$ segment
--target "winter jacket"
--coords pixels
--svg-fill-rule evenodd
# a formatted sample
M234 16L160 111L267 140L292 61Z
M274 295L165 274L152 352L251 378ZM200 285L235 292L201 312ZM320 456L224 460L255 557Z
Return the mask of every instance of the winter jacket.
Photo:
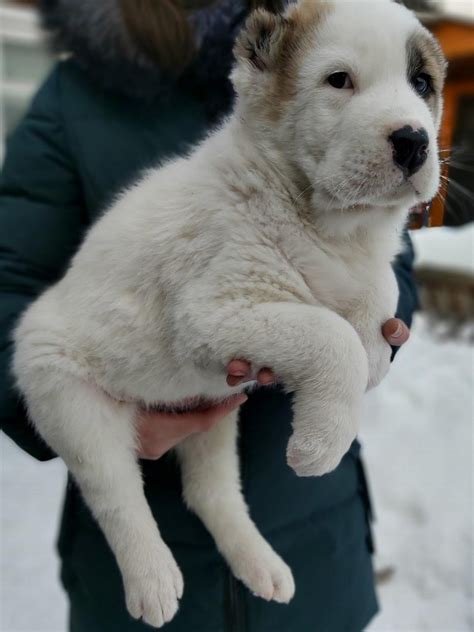
M10 333L19 315L40 292L62 275L86 231L121 189L147 167L184 152L205 135L217 116L228 108L230 88L226 82L232 39L241 14L203 19L202 38L212 47L212 28L218 28L219 36L214 53L223 63L208 67L212 77L204 90L205 78L173 80L148 67L143 76L156 83L152 86L122 85L119 58L109 59L87 41L87 20L76 17L83 29L78 42L71 38L70 12L92 11L99 3L58 0L45 3L49 25L54 26L61 45L74 53L70 60L59 62L33 101L31 108L8 142L0 189L0 412L2 427L19 446L41 461L55 456L32 431L9 371L12 351ZM172 453L155 462L142 461L145 492L163 534L184 574L185 592L178 615L165 629L170 632L356 632L363 629L377 610L371 559L370 511L368 492L356 441L335 471L320 478L298 478L286 464L285 453L291 430L291 398L276 388L256 390L240 411L240 454L244 494L253 518L262 533L293 569L297 592L290 605L268 603L251 595L231 574L202 523L183 505L179 471ZM109 547L72 480L67 489L58 547L62 562L61 579L70 599L70 629L76 632L136 632L150 628L131 619L126 610L120 575ZM411 268L413 255L409 247L394 265L401 288L399 316L409 323L417 300ZM127 77L136 60L128 60L122 76ZM224 23L228 38L221 35Z

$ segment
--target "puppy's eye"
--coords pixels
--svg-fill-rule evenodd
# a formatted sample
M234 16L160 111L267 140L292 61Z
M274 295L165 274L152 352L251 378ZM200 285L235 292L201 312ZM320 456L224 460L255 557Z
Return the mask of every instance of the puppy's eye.
M431 95L434 91L431 77L426 73L420 73L412 79L412 84L415 90L422 98L426 98Z
M352 81L348 73L344 72L337 72L330 75L327 79L328 83L333 87L337 89L352 89L353 85Z

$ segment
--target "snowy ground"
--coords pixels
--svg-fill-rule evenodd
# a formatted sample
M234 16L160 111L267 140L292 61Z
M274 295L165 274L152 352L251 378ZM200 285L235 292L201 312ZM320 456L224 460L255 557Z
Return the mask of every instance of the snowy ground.
M60 510L66 477L65 467L59 459L45 463L39 463L24 453L0 433L1 477L1 571L0 632L64 632L66 628L66 602L57 579L58 566L54 548Z
M469 274L474 274L474 223L470 223L460 227L448 227L424 228L420 230L411 231L411 236L416 252L416 267L428 267L443 270L462 272Z
M472 538L473 495L472 490L474 400L473 395L473 348L460 341L436 340L424 329L422 321L418 321L409 344L401 350L386 381L367 398L367 416L361 436L373 490L377 519L375 529L378 553L376 564L379 568L394 567L394 578L379 587L382 612L370 628L370 632L465 632L474 630L472 591L473 543Z
M393 577L379 587L382 612L367 632L467 632L473 630L472 607L472 489L473 349L464 342L433 339L418 319L410 342L401 352L384 384L368 397L366 418L362 435L376 506L377 567L394 569ZM1 573L2 607L0 628L2 632L65 632L66 604L56 579L57 565L53 547L65 477L64 469L59 461L43 464L37 463L16 449L8 440L2 439Z

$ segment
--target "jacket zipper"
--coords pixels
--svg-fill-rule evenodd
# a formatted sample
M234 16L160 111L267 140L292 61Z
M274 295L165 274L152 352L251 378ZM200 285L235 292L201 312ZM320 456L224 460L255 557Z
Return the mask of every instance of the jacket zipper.
M242 586L235 578L229 569L227 569L226 603L226 632L245 632L246 628L245 623L245 611L242 590Z

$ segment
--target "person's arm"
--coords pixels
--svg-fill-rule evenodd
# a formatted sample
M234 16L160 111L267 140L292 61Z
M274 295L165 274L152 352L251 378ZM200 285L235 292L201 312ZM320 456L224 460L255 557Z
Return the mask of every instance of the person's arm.
M81 188L69 149L62 119L59 84L61 71L56 69L42 87L33 102L29 111L8 141L5 161L0 181L0 420L2 429L23 449L40 460L47 460L55 456L33 430L15 387L11 371L12 346L11 333L19 316L41 291L60 277L81 239L83 232Z

